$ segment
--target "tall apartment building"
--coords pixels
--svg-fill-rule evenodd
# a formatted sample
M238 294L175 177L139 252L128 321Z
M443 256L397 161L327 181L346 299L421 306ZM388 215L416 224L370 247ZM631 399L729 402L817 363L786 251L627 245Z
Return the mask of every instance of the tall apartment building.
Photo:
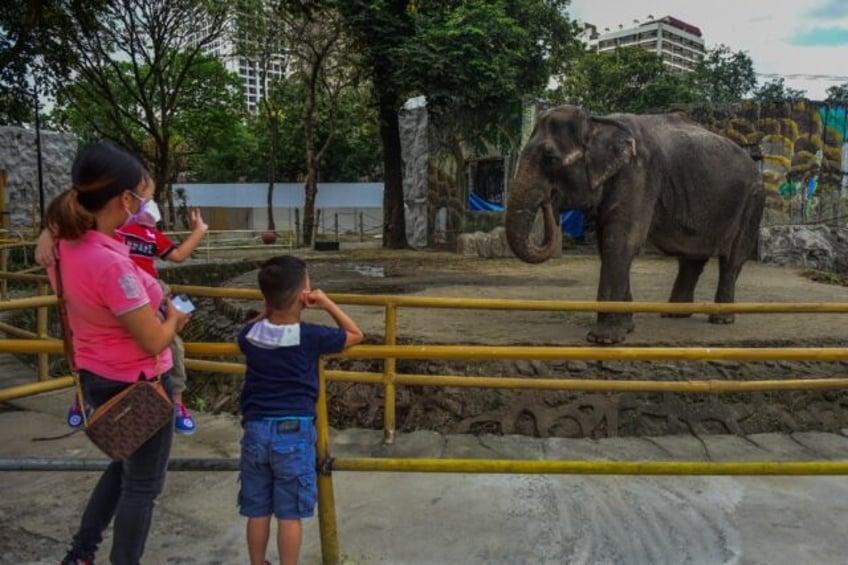
M587 44L588 49L601 53L615 50L620 47L641 47L656 53L668 67L680 71L691 71L703 57L705 52L705 45L699 28L670 16L657 19L650 17L643 23L634 22L634 27L619 26L618 30L605 29L603 33L598 33L596 27L590 24L585 25L583 35L584 40Z
M249 112L253 113L257 111L259 103L273 81L284 78L287 70L286 58L283 52L282 44L270 47L264 80L262 80L262 67L259 55L247 56L239 52L237 17L231 16L224 21L222 32L217 39L203 47L203 53L218 58L227 70L238 74L242 81L246 105ZM203 24L190 34L190 39L196 43L203 34L208 34L210 30L209 22ZM251 44L252 50L259 50L260 46L256 44ZM284 37L282 31L279 36Z

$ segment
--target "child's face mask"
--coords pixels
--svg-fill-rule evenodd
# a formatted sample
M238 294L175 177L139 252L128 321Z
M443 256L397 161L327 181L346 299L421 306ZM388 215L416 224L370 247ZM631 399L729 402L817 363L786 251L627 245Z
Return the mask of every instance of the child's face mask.
M158 206L155 201L150 200L145 203L143 211L139 215L137 221L140 225L148 227L156 227L157 223L161 220L161 214Z

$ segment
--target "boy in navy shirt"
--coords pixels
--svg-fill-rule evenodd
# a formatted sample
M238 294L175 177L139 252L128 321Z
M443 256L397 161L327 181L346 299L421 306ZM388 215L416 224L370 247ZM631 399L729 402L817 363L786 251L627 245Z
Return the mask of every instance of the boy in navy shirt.
M313 516L317 493L314 416L318 392L318 361L320 355L340 352L345 348L362 342L364 336L356 324L322 290L312 290L305 262L295 256L280 256L268 260L259 271L258 281L265 303L265 313L244 328L238 338L239 346L246 359L247 368L241 398L244 433L241 443L239 513L247 518L247 541L251 565L264 565L272 514L278 519L277 544L282 565L294 565L298 561L302 537L301 519ZM301 311L306 308L321 308L333 317L339 327L331 327L301 322Z

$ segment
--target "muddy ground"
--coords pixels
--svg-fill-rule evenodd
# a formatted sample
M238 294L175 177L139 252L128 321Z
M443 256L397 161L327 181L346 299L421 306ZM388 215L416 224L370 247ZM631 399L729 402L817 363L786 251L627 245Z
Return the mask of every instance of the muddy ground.
M493 390L465 388L398 387L397 426L400 431L427 429L447 433L517 433L535 436L592 437L643 435L812 431L835 431L848 426L848 395L841 391L693 395L689 394L590 393ZM479 259L441 252L392 252L380 250L344 250L340 252L307 254L313 286L331 293L395 294L427 296L514 299L594 300L600 261L592 254L569 254L541 265L527 265L515 259ZM528 376L599 379L780 379L846 376L847 363L779 362L631 362L590 360L554 362L483 362L399 361L399 372L426 374ZM585 337L595 318L591 312L510 312L491 310L401 309L398 315L399 343L588 346ZM710 325L702 313L686 319L663 318L656 314L635 314L636 328L625 344L635 346L843 346L848 339L845 314L738 314L734 325ZM742 271L736 293L738 302L848 302L848 288L813 281L795 268L749 262ZM343 383L331 383L331 416L334 427L382 428L382 387ZM634 262L631 288L636 301L666 301L676 270L675 260L647 255ZM208 300L202 308L206 323L193 331L209 330L205 340L233 340L244 318L259 309L259 303ZM237 378L197 376L189 387L209 410L237 412ZM384 331L383 308L344 306L368 335L368 343L382 343ZM696 301L711 302L717 278L717 264L709 263L696 292ZM334 365L357 370L382 370L379 361L339 361ZM255 287L255 270L223 283L227 286ZM310 320L328 322L325 314L310 312Z

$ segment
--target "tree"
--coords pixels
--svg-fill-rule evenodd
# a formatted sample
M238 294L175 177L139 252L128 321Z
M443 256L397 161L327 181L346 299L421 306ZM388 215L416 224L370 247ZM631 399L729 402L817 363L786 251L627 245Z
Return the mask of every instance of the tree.
M838 105L848 106L848 81L839 85L830 86L826 91L827 96L826 101L831 104Z
M353 87L360 79L349 63L354 56L343 33L342 22L337 12L321 4L315 4L309 9L282 12L284 21L289 32L290 50L293 60L294 75L303 84L304 102L301 117L304 136L306 170L302 239L305 245L311 244L316 220L315 207L319 169L335 136L339 97L344 91ZM317 128L319 117L323 113L324 136L319 135ZM343 52L347 57L347 62L341 59Z
M318 182L338 182L379 179L382 170L376 119L374 111L370 104L369 84L365 81L357 88L344 90L336 103L335 134L322 159L318 172ZM303 123L304 109L306 102L306 86L303 76L294 73L287 80L274 85L270 96L286 111L280 123L277 159L279 177L290 181L306 179L307 173L304 149L307 145ZM319 92L315 122L315 138L323 140L329 138L330 120L329 104L323 99L324 94ZM260 126L256 135L264 140L269 134Z
M180 163L179 169L195 179L201 179L205 182L218 182L235 181L250 170L250 161L256 158L256 142L245 124L246 111L241 79L236 73L228 71L218 59L203 55L187 74L185 84L174 111L173 133L185 140L185 153L175 156Z
M790 87L786 87L784 79L782 77L771 80L753 90L753 99L763 102L779 103L780 102L792 102L804 99L806 95L806 91L794 89Z
M756 76L751 58L743 51L733 52L727 45L720 45L705 52L705 56L694 69L694 75L695 89L700 100L713 104L727 103L741 100L753 90L756 85Z
M102 14L96 27L88 29L77 19L67 39L76 59L72 68L86 85L86 96L99 99L109 125L108 132L149 161L156 184L156 201L167 203L168 215L164 218L166 226L174 225L175 209L170 184L175 173L172 152L176 146L173 125L192 68L203 62L202 49L222 34L228 7L226 3L209 0L112 0ZM92 119L91 124L97 131L102 127ZM140 142L137 134L142 131L145 139ZM76 106L78 100L72 97L68 101Z
M695 97L690 75L671 71L654 52L637 48L622 48L609 53L586 52L569 65L565 77L555 98L570 103L581 105L597 113L623 112L642 113L680 103L692 102Z
M267 229L269 234L273 234L276 228L273 213L273 193L276 180L279 125L284 116L284 109L277 105L269 95L273 81L269 80L269 72L271 65L276 65L284 75L288 67L287 36L286 22L280 17L284 10L285 2L271 2L264 0L238 0L236 4L236 26L238 37L236 44L236 53L248 61L258 72L258 82L257 87L259 94L258 110L263 117L269 133L269 140L267 158Z
M568 0L528 0L520 3L503 0L444 0L422 3L412 0L337 0L335 4L363 55L363 64L373 84L374 103L379 119L384 175L383 247L402 248L407 246L404 211L398 111L406 98L423 95L456 108L488 109L518 95L542 90L550 73L550 65L558 60L561 52L573 44L573 30L564 12Z
M184 172L193 178L209 182L235 181L249 166L249 161L255 161L256 142L244 121L244 102L240 78L234 73L228 72L216 58L201 55L197 64L190 68L186 76L185 85L176 101L171 128L173 139L174 173ZM137 146L144 146L149 139L145 129L137 124L144 118L130 93L120 88L123 83L132 79L133 71L131 63L119 63L104 75L116 97L115 101L129 111L135 107L136 120L127 123L122 133L109 116L110 108L99 94L99 90L82 77L66 85L57 92L55 105L49 119L57 127L74 132L84 144L104 137L119 139L128 132ZM140 73L145 74L150 71L143 65Z
M65 42L76 21L78 29L89 30L104 7L106 0L95 0L84 2L61 0L8 0L0 4L0 123L21 125L32 121L37 95L52 91L68 77L74 60L72 52L65 48Z

